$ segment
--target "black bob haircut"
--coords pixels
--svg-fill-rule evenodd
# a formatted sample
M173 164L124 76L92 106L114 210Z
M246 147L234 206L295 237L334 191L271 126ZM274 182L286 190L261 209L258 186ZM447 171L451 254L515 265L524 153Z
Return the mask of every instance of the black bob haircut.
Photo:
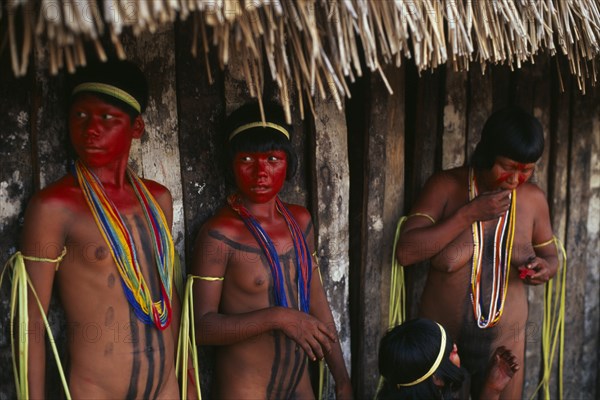
M67 87L68 92L67 97L68 105L67 109L69 109L77 98L83 94L91 94L114 106L119 108L130 115L133 124L133 119L145 111L148 101L148 86L146 78L137 65L129 61L123 60L110 60L106 62L95 61L77 70L73 75L68 78ZM105 94L92 91L82 91L72 96L73 91L79 84L93 82L108 84L116 87L126 92L136 99L140 105L141 111L139 112L133 107L125 102L115 97Z
M471 158L471 166L481 169L491 169L497 156L502 156L521 163L535 163L541 156L544 149L544 142L543 129L539 121L529 113L516 106L509 106L494 113L488 118L481 132L481 138Z
M224 131L227 151L227 171L230 171L235 155L240 152L263 152L277 150L284 150L287 156L287 163L286 180L290 180L294 175L296 171L298 162L296 154L292 147L291 136L292 127L285 122L285 118L283 110L281 106L275 103L268 103L264 104L264 111L266 122L278 125L287 131L291 138L287 138L283 133L276 129L259 126L246 129L236 134L230 139L231 134L241 126L252 123L262 123L260 109L258 103L248 103L235 110L227 117Z
M450 361L449 357L453 347L453 340L446 331L446 342L442 360L434 374L421 382L412 386L398 386L398 384L405 384L416 380L425 375L433 365L440 352L441 336L440 327L434 321L423 318L410 320L393 328L384 335L380 342L379 349L379 371L384 380L382 387L377 396L377 400L384 400L451 399L456 397L465 378L465 372ZM433 380L433 375L444 382L443 387L437 386Z

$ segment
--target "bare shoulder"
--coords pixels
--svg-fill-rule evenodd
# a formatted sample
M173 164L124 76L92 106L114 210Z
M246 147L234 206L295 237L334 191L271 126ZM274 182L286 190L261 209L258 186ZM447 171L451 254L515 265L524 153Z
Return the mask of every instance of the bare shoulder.
M300 205L294 204L285 203L285 204L302 230L304 231L309 228L312 224L312 218L310 212L304 207Z
M147 179L142 179L143 182L153 196L158 200L168 200L172 201L172 197L169 189L165 186L153 180Z
M527 182L521 185L520 185L517 191L517 196L527 200L537 205L543 204L547 204L547 198L546 194L540 187L535 184L530 182Z
M42 189L34 194L30 200L28 206L29 211L55 212L61 209L70 208L80 203L84 200L81 190L75 179L72 175L66 175Z
M207 235L211 232L217 232L221 235L231 238L234 238L240 235L241 230L244 229L244 224L240 217L227 205L224 205L215 212L202 226L199 233L199 238Z
M427 183L429 185L435 186L436 188L448 190L453 190L462 189L468 181L468 167L458 167L452 169L444 170L434 173L429 179Z

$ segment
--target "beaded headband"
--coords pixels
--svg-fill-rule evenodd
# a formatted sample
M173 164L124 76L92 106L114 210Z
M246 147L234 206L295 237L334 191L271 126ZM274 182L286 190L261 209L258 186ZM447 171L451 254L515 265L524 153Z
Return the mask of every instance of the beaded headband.
M141 105L132 95L125 91L115 86L108 84L96 82L88 82L77 85L73 90L72 95L76 95L76 94L84 91L89 92L94 92L112 96L134 108L138 113L141 113Z
M439 326L441 334L441 341L440 350L437 357L435 361L427 373L426 373L421 377L411 382L407 383L398 383L397 386L400 387L404 387L413 386L417 384L422 382L431 376L436 371L440 364L443 358L445 352L446 346L446 334L444 329L439 323L435 323Z
M240 133L249 129L260 127L265 128L270 128L282 133L289 141L290 137L289 132L282 126L274 123L268 122L262 123L264 122L253 122L246 124L242 125L234 130L229 136L229 141L231 141L234 137Z

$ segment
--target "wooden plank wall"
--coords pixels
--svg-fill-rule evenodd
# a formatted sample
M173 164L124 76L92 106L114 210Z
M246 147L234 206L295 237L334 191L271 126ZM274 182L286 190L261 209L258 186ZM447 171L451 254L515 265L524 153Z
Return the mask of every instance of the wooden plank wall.
M384 71L394 92L392 97L378 75L366 75L351 84L353 96L341 114L329 98L316 101L317 118L300 122L298 108L294 108L294 146L300 155L299 174L285 187L284 199L307 206L313 214L324 281L340 334L347 364L351 369L357 398L373 398L377 384L377 345L388 324L389 272L396 221L410 207L428 176L434 171L463 164L471 155L486 117L495 109L514 102L535 114L544 125L547 146L534 178L548 194L554 231L565 244L570 258L567 282L567 326L565 348L565 398L598 398L599 321L600 159L600 88L588 88L584 97L562 63L564 93L560 94L556 59L540 58L514 72L500 65L487 69L484 76L476 63L469 72L457 73L446 67L419 75L408 59L401 68L386 67ZM152 100L146 113L147 137L133 150L132 163L139 172L167 184L175 198L175 237L182 259L188 262L197 230L233 189L222 172L221 129L225 114L249 98L235 61L223 72L212 61L210 74L216 83L209 85L204 59L191 57L190 22L149 35L123 40L128 54L148 73ZM5 53L0 56L0 261L4 262L16 250L25 206L32 193L66 172L67 147L63 103L63 76L51 77L43 67L32 68L26 78L12 79ZM530 317L527 329L526 379L525 394L529 397L538 383L541 359L539 333L542 315L543 288L530 289ZM7 300L7 286L0 289L0 398L13 398ZM427 265L407 270L409 317L417 313ZM203 383L206 394L211 390L210 348L203 349ZM65 341L60 307L55 301L51 319L60 341ZM36 55L35 65L45 65L42 48ZM264 89L266 98L277 97L272 85Z

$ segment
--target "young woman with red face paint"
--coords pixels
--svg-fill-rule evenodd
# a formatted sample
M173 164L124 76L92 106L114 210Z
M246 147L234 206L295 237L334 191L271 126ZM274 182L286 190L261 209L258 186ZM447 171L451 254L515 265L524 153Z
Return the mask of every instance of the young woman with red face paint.
M195 311L198 343L216 346L216 372L215 397L222 398L313 399L314 394L309 375L309 363L325 358L336 381L337 398L352 398L351 386L337 338L336 329L320 277L314 253L314 230L309 212L303 207L282 202L278 195L286 179L292 176L296 168L296 158L290 143L290 127L284 123L281 106L266 106L267 125L263 125L258 106L252 103L239 109L228 118L227 141L229 167L233 173L237 191L228 198L228 203L204 224L197 238L192 274L200 277L194 285Z
M399 238L396 256L399 262L405 266L430 259L429 272L421 303L421 315L443 324L455 339L460 350L463 364L470 374L472 397L480 398L487 362L494 348L505 346L519 359L524 359L525 331L528 309L526 285L544 284L555 275L558 265L556 248L548 243L553 236L545 194L530 181L536 162L543 153L544 141L541 125L534 117L516 107L508 107L493 114L485 124L470 165L436 173L426 183L411 211ZM521 398L524 371L518 371L502 394L501 399Z
M43 307L47 312L54 283L66 315L69 361L68 385L72 398L178 398L179 391L174 369L174 355L179 322L179 302L173 287L174 248L170 232L172 220L172 198L167 188L153 181L139 178L127 168L131 141L141 138L145 128L142 114L147 104L147 90L145 78L137 67L128 62L110 62L81 69L74 77L69 97L68 125L71 142L78 158L69 173L34 195L26 211L22 248L27 271ZM29 293L29 395L32 399L45 397L45 345L43 324L34 299ZM66 253L56 269L54 261L64 249Z

